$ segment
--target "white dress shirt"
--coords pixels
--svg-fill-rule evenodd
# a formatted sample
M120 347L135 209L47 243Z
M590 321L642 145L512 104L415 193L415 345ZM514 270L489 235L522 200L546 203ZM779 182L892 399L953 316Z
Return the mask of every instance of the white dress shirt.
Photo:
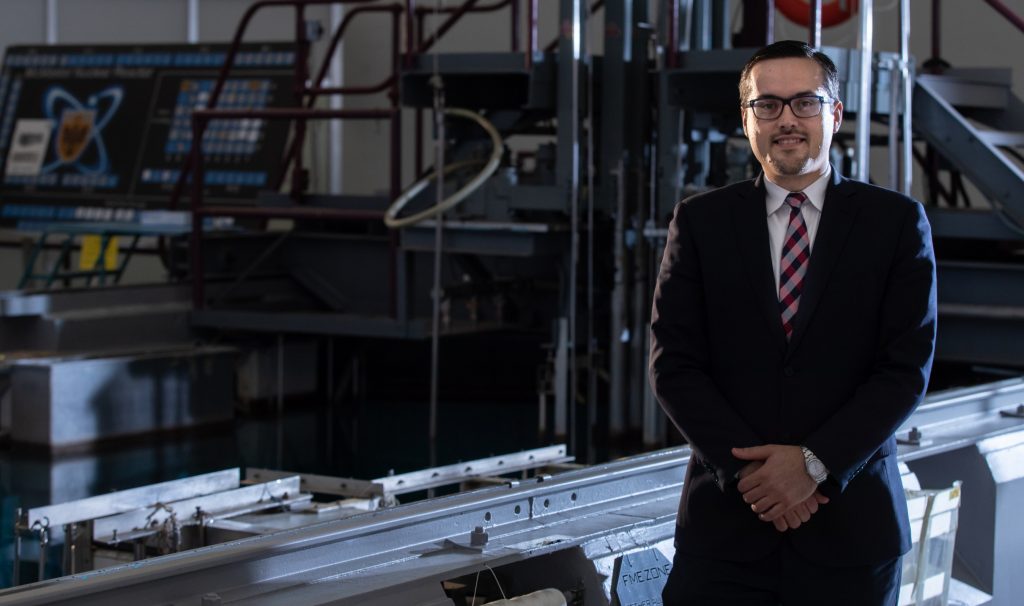
M765 177L766 194L765 198L772 264L776 289L778 293L781 253L789 222L790 208L785 202L786 197L792 192L774 183ZM801 191L808 199L801 208L801 213L807 226L810 249L813 254L813 247L831 171L831 166L825 174Z

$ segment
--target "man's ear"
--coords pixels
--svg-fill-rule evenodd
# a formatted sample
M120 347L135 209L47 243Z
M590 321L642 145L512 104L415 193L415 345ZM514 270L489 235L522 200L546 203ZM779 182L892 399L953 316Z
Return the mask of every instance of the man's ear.
M833 130L833 134L837 133L841 127L843 112L843 107L842 102L836 101L834 105L833 113L834 123Z

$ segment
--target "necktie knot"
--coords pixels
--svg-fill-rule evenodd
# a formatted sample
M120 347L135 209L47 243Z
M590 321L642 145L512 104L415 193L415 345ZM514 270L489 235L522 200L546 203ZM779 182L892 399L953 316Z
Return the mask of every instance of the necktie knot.
M801 192L793 192L786 197L785 202L793 209L800 209L803 204L807 201L806 195Z

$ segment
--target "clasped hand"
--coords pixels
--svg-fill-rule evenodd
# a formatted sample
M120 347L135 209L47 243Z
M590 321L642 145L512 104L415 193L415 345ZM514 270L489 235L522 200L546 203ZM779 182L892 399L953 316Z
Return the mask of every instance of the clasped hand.
M772 523L779 532L797 528L817 512L819 506L828 503L829 499L818 491L816 482L807 474L801 449L797 446L768 444L763 446L732 449L732 454L741 460L750 461L739 473L738 489L743 499L761 520Z

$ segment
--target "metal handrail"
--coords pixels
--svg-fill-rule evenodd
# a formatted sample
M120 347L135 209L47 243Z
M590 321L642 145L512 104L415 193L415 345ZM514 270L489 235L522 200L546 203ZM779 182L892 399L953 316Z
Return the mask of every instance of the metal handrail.
M239 23L205 110L193 112L193 144L188 160L180 172L171 195L170 206L176 208L191 173L192 177L191 199L192 231L190 239L193 277L193 303L196 310L204 306L201 249L201 217L211 214L202 208L202 137L210 120L217 118L258 117L295 121L294 133L282 158L281 181L290 167L293 182L292 196L297 204L304 189L301 153L308 119L391 119L391 198L400 190L400 142L401 116L398 108L399 36L399 17L404 10L407 19L406 62L409 66L416 55L427 51L465 15L474 12L489 12L511 5L513 50L519 47L518 0L499 0L494 4L477 6L478 0L466 0L461 6L441 9L450 16L426 39L414 44L415 37L413 16L426 14L426 9L416 9L414 0L406 0L404 4L370 5L378 0L261 0L249 6ZM224 85L232 69L244 35L253 17L258 11L275 6L290 6L295 8L297 55L295 62L296 78L294 92L297 108L254 110L246 110L243 117L239 111L215 109ZM341 38L356 15L373 12L392 13L392 71L388 77L374 85L350 87L326 87L322 85ZM333 33L326 56L311 86L306 84L308 76L309 41L304 31L304 10L308 5L362 4L348 13ZM316 100L320 95L371 94L388 90L391 103L388 109L352 110L314 110ZM284 213L289 216L305 217L293 207L286 209L261 208L247 210L244 215L270 218ZM316 209L316 217L342 220L355 218L360 213L334 212ZM530 3L531 51L536 37L535 0L526 0ZM220 214L241 215L237 212L223 212L228 209L217 207ZM391 281L393 288L396 277L392 266ZM392 314L397 308L397 302L392 300ZM398 243L392 238L393 250ZM392 249L393 267L396 254Z
M1014 11L999 0L985 0L992 8L1001 14L1004 18L1024 33L1024 18L1016 14Z
M207 104L207 108L214 108L218 102L229 73L234 66L235 59L240 49L243 37L253 16L260 10L275 6L292 6L296 8L297 33L302 29L302 14L306 6L311 5L344 4L369 4L378 0L259 0L248 7L241 20L236 30L230 46ZM193 168L191 159L183 166L170 198L170 208L176 208L190 173ZM295 63L297 71L304 72L306 55L301 52ZM304 86L305 74L301 73L297 86ZM304 36L299 36L300 47Z

